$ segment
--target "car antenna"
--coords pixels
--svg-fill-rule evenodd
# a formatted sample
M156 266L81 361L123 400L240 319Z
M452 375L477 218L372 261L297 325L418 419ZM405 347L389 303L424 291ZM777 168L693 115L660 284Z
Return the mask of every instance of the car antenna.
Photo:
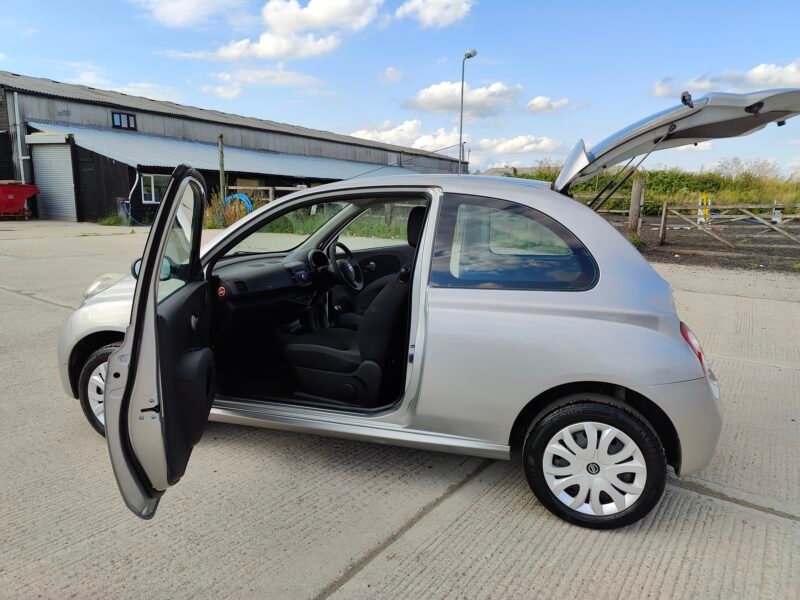
M690 108L694 108L694 105L691 94L687 91L684 91L681 95L680 99L682 104L683 104Z

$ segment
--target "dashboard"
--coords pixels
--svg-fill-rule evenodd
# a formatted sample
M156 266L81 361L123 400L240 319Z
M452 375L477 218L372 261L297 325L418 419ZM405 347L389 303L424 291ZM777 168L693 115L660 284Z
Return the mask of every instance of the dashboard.
M223 264L218 263L214 269L214 273L219 279L220 286L225 288L225 292L218 292L218 297L243 298L253 295L293 289L297 291L310 287L322 276L322 272L327 270L329 262L324 252L315 249L311 251L305 260L292 254L284 256L256 255L246 255L229 258Z

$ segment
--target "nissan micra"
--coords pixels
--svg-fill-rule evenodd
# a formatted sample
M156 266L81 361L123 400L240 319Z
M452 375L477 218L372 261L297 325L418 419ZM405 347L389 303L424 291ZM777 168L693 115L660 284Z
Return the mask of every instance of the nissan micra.
M175 169L141 257L122 281L103 277L89 288L85 302L64 323L59 344L59 361L65 390L79 400L91 424L106 436L114 472L125 503L138 517L152 518L163 493L181 479L207 420L284 429L500 459L518 457L534 495L554 514L574 524L596 528L622 527L644 517L662 497L668 465L679 475L698 472L711 460L721 428L719 387L695 335L677 316L670 288L633 246L596 212L568 196L570 186L612 166L656 150L749 133L800 113L800 91L781 90L744 95L710 94L639 122L587 151L579 141L554 184L506 178L427 175L357 179L300 191L262 207L223 232L201 250L200 239L207 192L202 175L185 165Z

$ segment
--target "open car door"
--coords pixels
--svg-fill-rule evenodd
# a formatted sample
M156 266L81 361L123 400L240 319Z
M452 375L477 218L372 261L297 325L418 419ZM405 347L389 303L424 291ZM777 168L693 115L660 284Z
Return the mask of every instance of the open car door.
M609 167L639 156L647 157L653 151L700 143L708 140L744 136L759 130L772 123L782 126L788 119L800 114L800 89L775 89L744 94L724 93L709 93L695 101L685 91L681 99L682 104L655 114L630 125L600 142L587 151L581 139L573 149L553 186L554 190L566 193L571 185L591 178Z
M211 306L208 283L204 277L199 258L199 250L207 188L202 176L190 167L182 165L175 169L151 229L138 270L130 323L122 346L110 356L105 395L107 442L115 476L126 505L139 517L152 518L162 494L184 475L193 446L199 441L208 418L215 391L215 361L210 345Z

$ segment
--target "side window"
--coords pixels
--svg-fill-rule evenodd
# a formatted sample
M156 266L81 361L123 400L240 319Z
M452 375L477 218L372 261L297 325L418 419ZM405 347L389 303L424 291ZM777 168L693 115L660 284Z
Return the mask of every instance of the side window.
M417 206L425 206L426 202L422 200L410 200L399 202L390 202L374 205L364 211L340 231L339 239L352 250L369 249L407 244L407 228L408 220L411 210Z
M447 195L443 200L437 225L431 280L432 285L441 287L536 290L557 291L581 291L589 289L595 285L598 275L596 263L587 250L573 234L555 220L540 212L525 206L503 200L473 196Z
M184 187L180 190L176 200L178 205L161 259L161 271L157 289L157 298L159 303L191 281L192 277L192 251L195 241L193 224L198 215L202 215L203 205L203 196L200 186L193 180L188 180L183 183Z

